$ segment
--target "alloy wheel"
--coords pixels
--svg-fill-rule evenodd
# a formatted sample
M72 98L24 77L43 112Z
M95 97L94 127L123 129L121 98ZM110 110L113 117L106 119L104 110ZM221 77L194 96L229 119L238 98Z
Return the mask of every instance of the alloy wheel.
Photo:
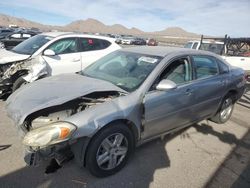
M113 169L119 165L123 161L127 154L128 148L128 141L126 137L122 134L120 133L117 133L113 134L104 139L100 145L97 151L96 158L97 163L99 167L100 168L104 170L109 170Z

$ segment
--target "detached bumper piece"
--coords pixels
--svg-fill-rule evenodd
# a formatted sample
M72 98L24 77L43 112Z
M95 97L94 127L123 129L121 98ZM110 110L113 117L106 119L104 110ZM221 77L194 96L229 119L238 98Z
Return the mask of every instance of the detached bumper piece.
M40 156L38 153L31 152L27 150L25 153L24 160L27 165L32 166L37 166L40 162L41 161Z
M0 79L0 98L4 98L6 95L6 97L12 93L12 88L13 84L11 79Z
M24 160L28 166L37 166L43 161L52 160L56 160L56 162L60 165L62 165L68 161L69 161L75 157L71 151L70 146L64 146L66 145L62 146L57 147L57 146L46 148L40 149L36 151L32 150L31 148L27 148L25 149L25 153Z

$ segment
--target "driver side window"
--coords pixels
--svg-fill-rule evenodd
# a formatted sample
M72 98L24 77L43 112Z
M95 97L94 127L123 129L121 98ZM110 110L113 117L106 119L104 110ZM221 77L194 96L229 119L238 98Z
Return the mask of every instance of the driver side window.
M47 49L51 49L52 50L58 55L62 54L75 53L78 51L77 46L77 39L75 38L65 38L67 39L62 39L57 41L50 45Z
M183 84L192 80L192 68L191 64L188 59L187 57L183 58L177 59L170 63L163 71L156 80L154 84L153 85L151 90L155 90L156 87L159 82L164 79L170 80L174 82L175 84L179 85Z

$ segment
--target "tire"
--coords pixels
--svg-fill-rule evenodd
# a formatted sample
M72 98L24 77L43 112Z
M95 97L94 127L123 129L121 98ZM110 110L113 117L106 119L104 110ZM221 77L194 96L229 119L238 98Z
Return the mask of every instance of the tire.
M129 158L133 152L135 144L133 134L125 124L120 122L118 122L109 125L98 133L93 138L90 142L86 154L86 166L89 171L93 175L97 177L104 177L112 175L121 170L126 164Z
M12 88L12 92L16 91L17 89L28 83L25 79L22 78L24 77L19 77L14 83Z
M230 118L232 114L234 108L234 104L233 103L234 99L232 95L227 95L223 100L221 106L219 110L215 115L215 116L210 119L212 121L219 124L222 124L228 121Z

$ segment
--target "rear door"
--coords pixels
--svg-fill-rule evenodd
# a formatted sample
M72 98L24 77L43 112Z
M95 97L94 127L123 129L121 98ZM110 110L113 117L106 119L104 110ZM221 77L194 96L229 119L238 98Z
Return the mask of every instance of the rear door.
M52 56L49 56L41 55L48 64L51 70L51 75L55 75L65 73L73 73L81 71L81 57L79 51L77 38L73 37L69 37L71 38L66 38L60 39L54 42L44 50L45 51L46 49L50 49L54 51L56 55Z
M219 65L217 61L218 60L213 57L209 56L198 55L194 55L196 56L192 56L192 58L194 69L195 79L193 82L193 88L195 93L195 97L194 99L196 104L193 109L195 114L198 119L203 119L215 113L221 100L222 96L224 96L228 81L228 74L226 73L221 74L220 71Z
M82 65L82 69L84 69L95 61L106 55L111 52L115 50L111 48L109 48L111 44L109 41L103 39L91 38L85 37L81 37L79 38L80 50Z

